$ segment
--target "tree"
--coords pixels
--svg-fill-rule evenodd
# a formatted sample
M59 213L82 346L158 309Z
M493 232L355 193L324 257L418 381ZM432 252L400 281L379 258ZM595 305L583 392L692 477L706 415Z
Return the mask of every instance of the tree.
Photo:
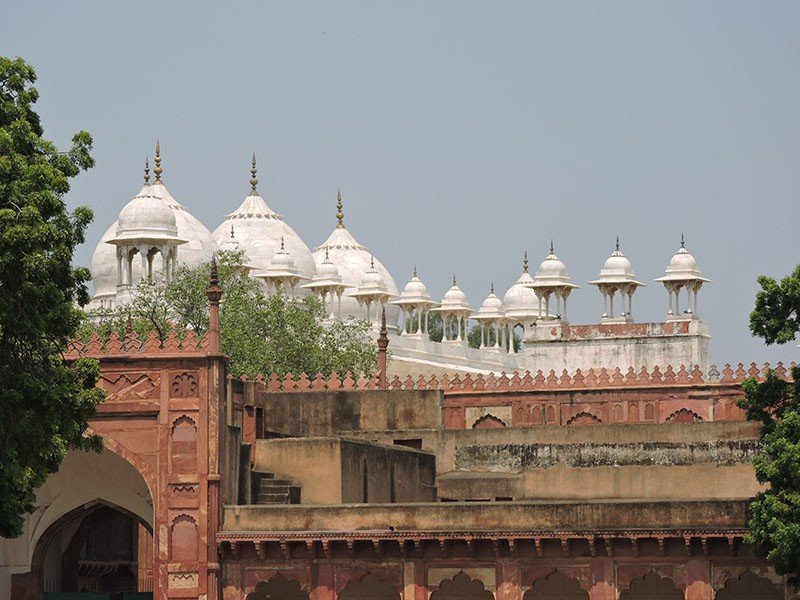
M242 253L220 252L218 256L218 277L224 293L220 305L220 348L229 357L228 370L234 376L263 374L336 373L373 373L377 359L377 349L368 332L368 323L361 321L326 323L322 303L315 296L295 301L280 293L267 296L262 285L241 268L243 257ZM122 336L129 325L141 338L154 330L163 341L170 327L193 330L201 337L209 327L208 301L206 295L210 265L204 264L196 267L180 266L169 284L143 282L138 287L130 305L119 308L115 311L93 314L81 330L84 338L94 331L106 338L113 330Z
M101 449L101 439L87 433L88 422L103 394L95 386L99 368L95 361L79 360L67 365L61 355L79 327L81 316L76 304L88 303L88 270L71 266L74 247L84 241L85 228L92 218L91 210L82 207L68 213L63 198L69 189L69 179L94 165L90 153L93 138L85 131L74 134L70 150L60 153L53 143L43 138L43 128L33 105L38 99L35 70L21 59L0 58L0 535L7 537L21 535L24 513L34 510L35 490L59 467L69 449Z
M770 370L762 383L750 377L743 384L744 397L738 404L746 410L746 419L762 422L761 439L764 451L752 461L758 481L769 485L768 489L756 495L750 506L748 541L753 544L756 554L770 562L779 574L786 575L790 583L796 586L800 583L800 368L794 367L791 372L791 381L786 381ZM778 284L774 279L763 276L757 279L762 288L756 296L755 308L750 316L750 327L753 334L763 338L767 344L777 343L782 344L793 341L800 325L800 265Z
M800 265L798 265L792 274L782 279L780 283L771 277L761 276L757 280L762 289L756 295L755 307L750 316L750 327L753 334L763 338L768 345L775 343L781 344L793 341L800 328Z

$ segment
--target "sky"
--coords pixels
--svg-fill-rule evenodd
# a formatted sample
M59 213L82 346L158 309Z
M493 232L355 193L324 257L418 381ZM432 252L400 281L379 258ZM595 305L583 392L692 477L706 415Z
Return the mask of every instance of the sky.
M436 299L449 287L453 272L476 309L493 283L501 293L520 276L523 250L530 253L532 269L546 256L551 239L579 289L569 298L571 323L598 323L603 307L601 294L586 283L596 277L617 236L644 287L634 297L636 321L663 321L667 308L667 292L655 281L679 246L682 232L704 275L714 280L699 293L700 315L712 327L711 356L713 362L800 360L797 343L770 348L749 333L748 318L761 274L782 278L800 262L797 214L800 197L800 3L774 1L438 2L44 2L27 0L5 4L0 21L0 55L23 57L36 68L45 135L63 148L81 128L93 134L96 167L76 178L66 199L69 206L89 205L96 215L75 262L86 266L102 233L140 188L143 162L160 139L165 182L176 198L212 231L247 195L251 153L257 152L261 195L314 249L334 226L336 189L342 188L347 229L388 267L402 289L414 265Z

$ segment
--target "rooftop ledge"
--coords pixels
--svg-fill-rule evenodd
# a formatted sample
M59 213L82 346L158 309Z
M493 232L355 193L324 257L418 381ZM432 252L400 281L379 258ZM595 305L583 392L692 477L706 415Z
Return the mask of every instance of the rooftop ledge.
M325 506L313 505L260 505L226 506L223 527L218 540L235 539L242 536L263 538L300 536L305 539L316 534L322 537L334 537L338 534L358 535L358 531L373 537L393 538L407 534L441 534L463 532L505 535L515 532L580 532L609 533L635 530L673 532L701 531L710 532L743 532L746 527L748 498L672 501L627 500L623 501L562 501L462 502L399 504L357 504Z

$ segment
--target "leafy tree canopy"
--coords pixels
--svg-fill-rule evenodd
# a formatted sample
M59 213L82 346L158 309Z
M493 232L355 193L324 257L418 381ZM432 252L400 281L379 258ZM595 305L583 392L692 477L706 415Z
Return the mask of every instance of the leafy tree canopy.
M301 373L371 373L375 370L378 348L368 334L368 324L363 321L325 323L325 312L320 301L314 296L295 301L281 294L266 295L261 284L246 273L241 267L243 257L240 253L220 252L218 256L218 274L223 293L220 308L220 343L222 351L229 356L228 371L235 376L247 375ZM203 335L209 327L208 301L206 296L210 266L184 267L177 268L173 279L168 285L141 283L130 304L110 312L95 314L85 321L82 331L84 339L94 330L105 338L114 330L121 336L129 325L141 338L154 330L163 340L172 326L192 329L199 335Z
M764 339L768 345L775 343L781 344L793 341L800 328L800 265L798 265L792 274L785 277L779 282L770 277L761 276L757 279L762 289L756 295L755 307L750 316L750 327L753 334Z
M744 397L738 404L746 410L746 419L762 422L763 453L754 459L754 467L758 481L769 486L767 490L758 494L752 501L748 540L753 544L757 555L769 561L779 574L785 575L794 586L800 585L800 368L794 367L791 373L791 381L782 380L774 371L769 372L762 383L750 377L743 383ZM762 276L757 280L763 289L757 293L755 307L750 316L750 327L753 334L763 338L767 344L792 342L800 326L800 265L778 284L774 279Z
M103 393L95 388L98 369L97 362L81 360L67 366L62 359L62 352L73 337L82 318L76 304L89 301L85 283L89 278L88 270L71 266L74 247L84 241L85 228L92 218L92 211L82 207L68 213L63 198L69 190L69 179L93 165L91 136L85 132L75 133L69 151L59 152L53 143L43 138L43 128L33 105L38 99L35 70L21 59L0 58L0 536L18 536L22 531L24 513L34 510L35 490L58 468L69 449L101 449L101 439L86 434L88 424Z

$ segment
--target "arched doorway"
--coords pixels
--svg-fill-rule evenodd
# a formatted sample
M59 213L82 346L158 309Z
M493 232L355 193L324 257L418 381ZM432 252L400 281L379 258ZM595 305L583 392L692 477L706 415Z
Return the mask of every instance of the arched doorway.
M587 592L581 588L577 579L569 578L558 570L547 577L536 580L532 588L524 594L523 600L589 600L589 596Z
M493 594L489 591L485 589L483 582L477 579L471 579L467 574L462 571L453 578L442 581L438 589L431 596L431 600L493 600Z
M302 589L301 585L298 581L293 579L289 580L281 574L277 573L266 582L262 581L257 584L254 591L250 593L246 596L246 600L309 600L309 594Z
M338 600L400 600L400 595L397 590L374 574L369 573L360 579L350 581L340 595Z
M43 587L48 600L57 600L61 594L71 594L83 592L106 593L111 600L133 592L152 592L152 534L147 525L134 514L98 500L69 513L51 526L42 559Z
M48 600L57 600L60 594L87 592L109 593L109 598L121 597L122 593L151 592L153 588L153 543L152 539L153 503L147 482L133 465L116 453L104 448L100 453L76 451L68 453L59 471L50 476L42 487L37 490L36 510L25 518L31 536L6 541L9 548L29 557L29 572L15 572L11 577L11 600L41 600L47 595Z
M775 585L766 578L759 577L753 572L748 570L737 578L732 578L727 581L724 588L717 593L716 600L782 600L784 596L783 592Z
M631 582L630 587L622 592L620 596L620 600L684 600L684 593L677 588L672 580L668 578L663 578L653 572L649 572L642 577Z

